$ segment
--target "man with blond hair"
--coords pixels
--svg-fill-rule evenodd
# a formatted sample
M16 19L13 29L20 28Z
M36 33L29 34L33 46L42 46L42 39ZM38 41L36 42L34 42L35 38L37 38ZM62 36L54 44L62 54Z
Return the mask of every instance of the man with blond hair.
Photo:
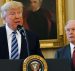
M0 59L24 59L29 56L32 55L39 55L43 57L43 56L40 49L39 44L39 40L37 36L33 33L29 31L24 28L23 27L23 19L22 15L23 11L23 4L21 2L15 1L8 1L10 2L6 2L1 8L1 15L2 17L4 22L4 26L0 27ZM18 26L19 24L19 29L17 28Z

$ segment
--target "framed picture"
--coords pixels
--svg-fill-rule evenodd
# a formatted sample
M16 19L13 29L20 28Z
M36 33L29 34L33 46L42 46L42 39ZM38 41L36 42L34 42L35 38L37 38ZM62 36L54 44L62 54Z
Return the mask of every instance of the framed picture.
M40 9L43 9L41 11L37 11L40 13L35 12L38 14L31 14L34 12L31 12L32 7L30 7L32 3L32 2L29 1L31 0L16 0L14 1L19 1L23 3L25 7L28 11L27 12L27 20L26 18L27 22L27 25L28 29L34 32L39 36L40 40L39 39L40 43L40 47L43 48L56 48L62 46L64 43L64 37L63 39L64 35L64 31L63 31L65 20L64 4L64 0L39 0L42 1L42 4Z

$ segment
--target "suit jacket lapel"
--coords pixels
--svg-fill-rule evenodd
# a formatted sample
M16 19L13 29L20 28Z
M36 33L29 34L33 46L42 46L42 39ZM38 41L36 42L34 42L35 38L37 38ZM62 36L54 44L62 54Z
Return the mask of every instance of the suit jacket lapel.
M71 54L70 45L67 45L65 48L65 57L69 59L70 61L71 59Z
M26 41L23 36L22 37L21 42L22 40L21 45L21 50L20 59L25 59L28 55L27 49L27 45Z

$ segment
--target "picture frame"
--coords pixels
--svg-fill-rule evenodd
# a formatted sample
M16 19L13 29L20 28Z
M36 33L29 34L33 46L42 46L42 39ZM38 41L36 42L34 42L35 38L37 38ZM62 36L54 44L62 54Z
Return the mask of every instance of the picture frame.
M52 39L44 40L40 40L40 47L43 48L59 48L63 46L64 46L65 38L64 27L66 18L65 17L65 0L56 0L56 16L57 30L57 39L53 39L51 40Z
M55 21L56 19L57 29L57 38L55 39L47 39L39 40L40 42L40 48L58 48L64 45L64 32L63 28L64 30L65 17L65 9L64 11L65 7L65 1L63 0L55 0L56 4L55 2L56 6L55 4L56 7L54 8L56 8L55 13L56 17ZM5 1L10 1L8 0L7 0ZM19 0L21 1L23 0ZM46 1L48 0L44 0ZM52 1L53 1L54 0L52 0Z

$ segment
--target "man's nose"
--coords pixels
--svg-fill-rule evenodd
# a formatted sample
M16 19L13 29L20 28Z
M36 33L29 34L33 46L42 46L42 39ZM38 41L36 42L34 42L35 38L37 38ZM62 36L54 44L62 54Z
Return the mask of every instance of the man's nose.
M19 18L20 16L20 15L16 13L16 16L14 17Z
M69 33L72 34L73 32L73 30L70 30Z

